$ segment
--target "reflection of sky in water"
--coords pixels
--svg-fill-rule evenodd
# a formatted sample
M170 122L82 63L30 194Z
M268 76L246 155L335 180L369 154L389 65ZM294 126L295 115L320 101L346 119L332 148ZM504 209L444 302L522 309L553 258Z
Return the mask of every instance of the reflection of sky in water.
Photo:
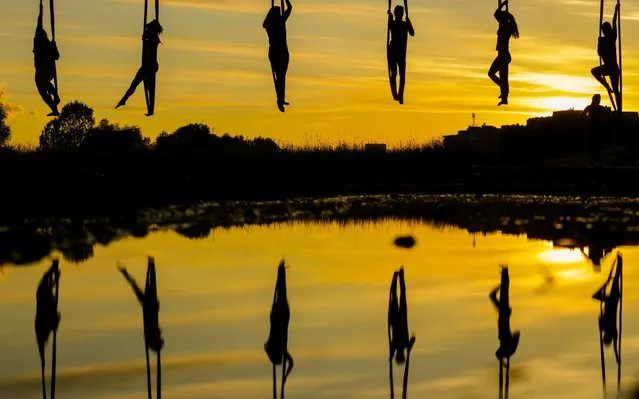
M410 329L418 338L411 359L409 393L411 397L464 398L488 398L497 395L498 369L494 353L498 346L496 315L487 294L499 281L499 263L510 264L512 328L522 330L521 344L511 363L511 395L515 398L601 398L599 351L597 336L597 303L589 297L604 282L612 257L605 258L603 273L597 275L576 251L552 250L548 243L511 236L477 236L474 248L472 235L458 230L443 230L391 221L366 226L309 225L297 224L216 231L214 238L192 242L174 233L158 233L141 240L129 239L96 249L96 257L79 266L62 263L60 305L62 319L58 343L57 395L62 398L139 398L145 396L145 374L141 311L130 289L115 269L116 259L125 262L134 276L143 283L146 264L144 254L156 255L161 305L160 318L167 344L163 356L163 395L168 398L242 398L269 397L271 390L271 366L262 349L268 333L268 316L278 261L285 256L290 266L288 280L291 309L290 348L296 366L286 386L290 397L388 398L386 315L389 285L393 270L404 264L407 276ZM39 363L33 328L36 286L47 263L37 267L9 268L0 277L0 398L31 398L39 396ZM624 248L625 267L623 361L624 385L630 383L639 369L639 324L635 316L639 278L633 266L639 261L639 250ZM411 252L391 246L394 236L412 232L419 242ZM611 393L615 385L616 369L610 349L607 373ZM401 395L401 375L396 372L396 394ZM554 276L554 286L545 286L546 275Z

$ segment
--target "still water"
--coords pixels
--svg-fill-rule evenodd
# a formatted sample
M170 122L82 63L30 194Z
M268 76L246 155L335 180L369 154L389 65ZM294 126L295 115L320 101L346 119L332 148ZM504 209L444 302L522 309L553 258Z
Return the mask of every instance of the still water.
M62 318L57 340L57 398L90 398L129 399L146 397L146 375L141 306L116 268L116 262L124 262L133 276L143 285L147 253L156 257L160 303L160 321L166 343L162 356L162 395L166 398L269 398L272 394L272 367L263 349L269 327L269 317L278 262L284 257L288 264L288 295L291 311L288 347L296 362L285 388L288 398L389 398L387 325L388 291L393 272L403 264L406 270L409 328L418 337L410 359L409 398L494 398L498 395L497 314L487 295L500 281L499 263L510 265L510 297L512 330L521 330L520 346L511 360L510 398L602 398L602 388L597 321L599 304L590 297L605 280L615 253L605 256L600 273L580 251L554 248L550 242L505 234L474 235L457 228L442 229L420 223L387 220L376 223L340 224L299 223L217 230L206 239L190 240L173 232L155 232L142 239L129 238L95 249L95 256L78 266L61 260L60 310ZM0 277L0 398L22 399L40 397L40 366L34 332L35 289L50 260L30 266L2 268ZM639 251L636 247L620 247L624 257L623 348L622 389L633 384L639 373L638 273ZM616 366L611 347L607 351L608 392L616 393ZM411 250L396 248L392 240L400 234L413 234L418 244ZM401 397L401 370L395 366L395 396Z

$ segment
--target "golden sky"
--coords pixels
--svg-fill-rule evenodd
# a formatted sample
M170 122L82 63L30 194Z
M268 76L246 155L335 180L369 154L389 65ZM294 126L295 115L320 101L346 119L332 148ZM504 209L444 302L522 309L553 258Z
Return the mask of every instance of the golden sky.
M385 42L386 4L361 0L341 1L293 0L294 10L287 26L291 56L286 92L291 105L283 115L277 110L267 54L267 35L260 25L271 3L257 0L162 0L161 21L165 29L160 49L156 116L144 117L144 95L140 89L123 110L113 109L141 63L142 0L60 0L56 6L56 36L61 55L58 70L62 101L82 100L95 109L97 119L141 126L145 135L152 137L191 122L207 123L219 133L242 134L249 137L261 135L296 144L344 141L348 142L381 141L393 144L421 141L467 127L475 111L478 123L498 124L525 123L527 118L560 109L585 107L594 92L605 94L589 73L598 62L596 48L599 1L589 0L513 0L510 8L518 22L522 38L511 41L511 87L510 106L497 108L499 90L485 75L494 57L497 23L492 16L497 1L448 0L443 2L424 0L408 4L416 35L408 41L408 80L403 107L392 100L386 74ZM13 106L10 120L14 143L36 143L46 119L47 108L37 94L33 78L32 38L38 11L37 1L7 0L0 15L0 99ZM639 55L630 38L638 37L639 5L623 4L622 22L625 110L635 109L639 98L635 93ZM607 19L613 13L614 2L606 5Z

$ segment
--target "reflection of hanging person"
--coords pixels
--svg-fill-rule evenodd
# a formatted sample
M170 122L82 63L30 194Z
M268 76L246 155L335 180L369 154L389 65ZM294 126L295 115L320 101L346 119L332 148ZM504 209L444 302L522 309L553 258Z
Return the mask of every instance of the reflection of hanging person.
M396 364L403 364L406 360L405 350L410 353L415 341L415 336L409 338L407 314L406 288L403 268L398 272L394 273L390 291L388 321L391 336L390 341L390 361L395 355ZM397 284L399 278L401 300L397 293Z
M148 398L151 399L152 395L150 366L149 355L149 349L155 352L157 357L157 398L161 398L161 362L160 353L164 346L164 342L159 325L159 303L157 289L155 263L153 258L149 256L146 276L145 289L142 291L135 280L131 277L126 268L122 266L118 266L118 268L132 288L138 300L142 306L143 312L144 335L146 356Z
M394 356L397 364L405 364L404 370L403 389L402 398L407 398L407 393L409 369L410 355L416 339L414 335L409 338L407 311L406 286L403 267L398 271L394 272L389 295L388 322L389 352L389 375L391 395L391 399L394 398L394 391L392 361ZM399 281L399 296L397 290L398 279Z
M506 10L501 9L508 5L508 0L504 0L499 6L494 15L499 24L499 28L497 32L498 37L497 42L496 49L498 53L489 70L488 75L500 88L500 101L497 105L508 104L509 86L508 78L509 70L509 65L511 61L511 56L509 50L509 41L511 37L518 38L519 34L517 24L513 15Z
M263 27L267 32L269 39L269 54L268 54L275 86L278 108L281 112L285 111L284 105L290 105L286 100L285 92L286 86L286 78L289 62L289 52L287 44L287 40L286 23L291 14L292 6L290 0L286 0L286 10L282 1L282 9L278 6L272 6L263 22Z
M394 9L394 19L390 9L387 10L388 18L388 29L391 35L390 43L388 43L388 63L391 88L393 98L401 104L403 104L406 73L406 61L408 34L414 36L415 32L410 19L407 14L405 22L403 18L405 8L398 4ZM397 75L399 71L399 92L397 89Z
M612 268L607 280L599 290L593 295L593 299L599 300L602 304L602 310L599 319L599 327L603 335L602 341L607 346L613 345L616 360L619 364L620 358L618 346L617 314L621 295L620 291L621 273L622 269L618 260L614 275ZM610 291L606 295L606 289L610 286Z
M499 361L503 364L503 359L511 357L516 352L520 337L520 331L511 332L510 321L512 310L509 305L509 283L508 268L504 267L501 272L501 284L492 291L489 296L492 302L498 311L498 337L500 342L500 346L495 354ZM499 299L496 297L499 291Z
M610 22L604 22L601 26L601 31L602 35L598 40L597 52L603 64L592 69L591 73L603 86L610 93L614 93L616 103L618 109L621 102L619 86L620 69L617 60L617 53L616 49L617 39L617 30L619 14L619 3L617 3L613 18L613 23L611 26ZM610 77L611 87L606 80L606 76Z
M43 276L38 286L36 297L36 307L35 330L42 370L42 384L43 398L46 398L45 375L45 347L52 332L54 335L54 343L52 365L51 388L51 396L54 397L55 385L55 336L60 322L61 316L58 310L58 297L60 272L58 266L58 261L56 260Z
M58 105L61 101L57 89L57 81L55 86L50 82L56 79L56 62L60 57L53 31L54 22L53 7L51 7L52 33L52 40L49 40L47 33L43 27L43 5L40 1L38 20L33 42L33 46L35 73L35 82L40 95L51 111L47 116L59 116Z
M154 114L156 85L156 76L159 69L158 58L158 47L161 42L159 36L163 33L163 29L159 22L159 1L156 0L155 6L156 8L156 19L146 24L147 14L147 3L145 3L145 11L144 16L145 22L143 36L142 65L136 74L129 88L115 108L125 105L130 96L133 95L137 87L140 83L144 82L145 95L147 106L147 111L146 116L151 116Z
M285 264L282 260L278 267L277 278L270 317L270 329L268 339L264 346L265 351L273 365L273 385L274 397L276 392L275 369L276 365L282 365L282 393L284 390L284 385L294 366L293 358L288 351L288 330L290 318L290 310L287 298L286 275Z

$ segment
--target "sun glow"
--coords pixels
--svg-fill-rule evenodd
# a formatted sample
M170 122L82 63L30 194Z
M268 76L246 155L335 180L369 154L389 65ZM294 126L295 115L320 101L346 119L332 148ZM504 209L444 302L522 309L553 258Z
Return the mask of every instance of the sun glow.
M551 97L529 98L524 101L532 108L548 111L566 110L570 109L581 110L585 108L591 102L591 98L564 96L555 96Z
M542 252L538 255L540 260L547 263L561 264L578 263L583 261L584 257L582 253L577 250L567 249L550 249Z

